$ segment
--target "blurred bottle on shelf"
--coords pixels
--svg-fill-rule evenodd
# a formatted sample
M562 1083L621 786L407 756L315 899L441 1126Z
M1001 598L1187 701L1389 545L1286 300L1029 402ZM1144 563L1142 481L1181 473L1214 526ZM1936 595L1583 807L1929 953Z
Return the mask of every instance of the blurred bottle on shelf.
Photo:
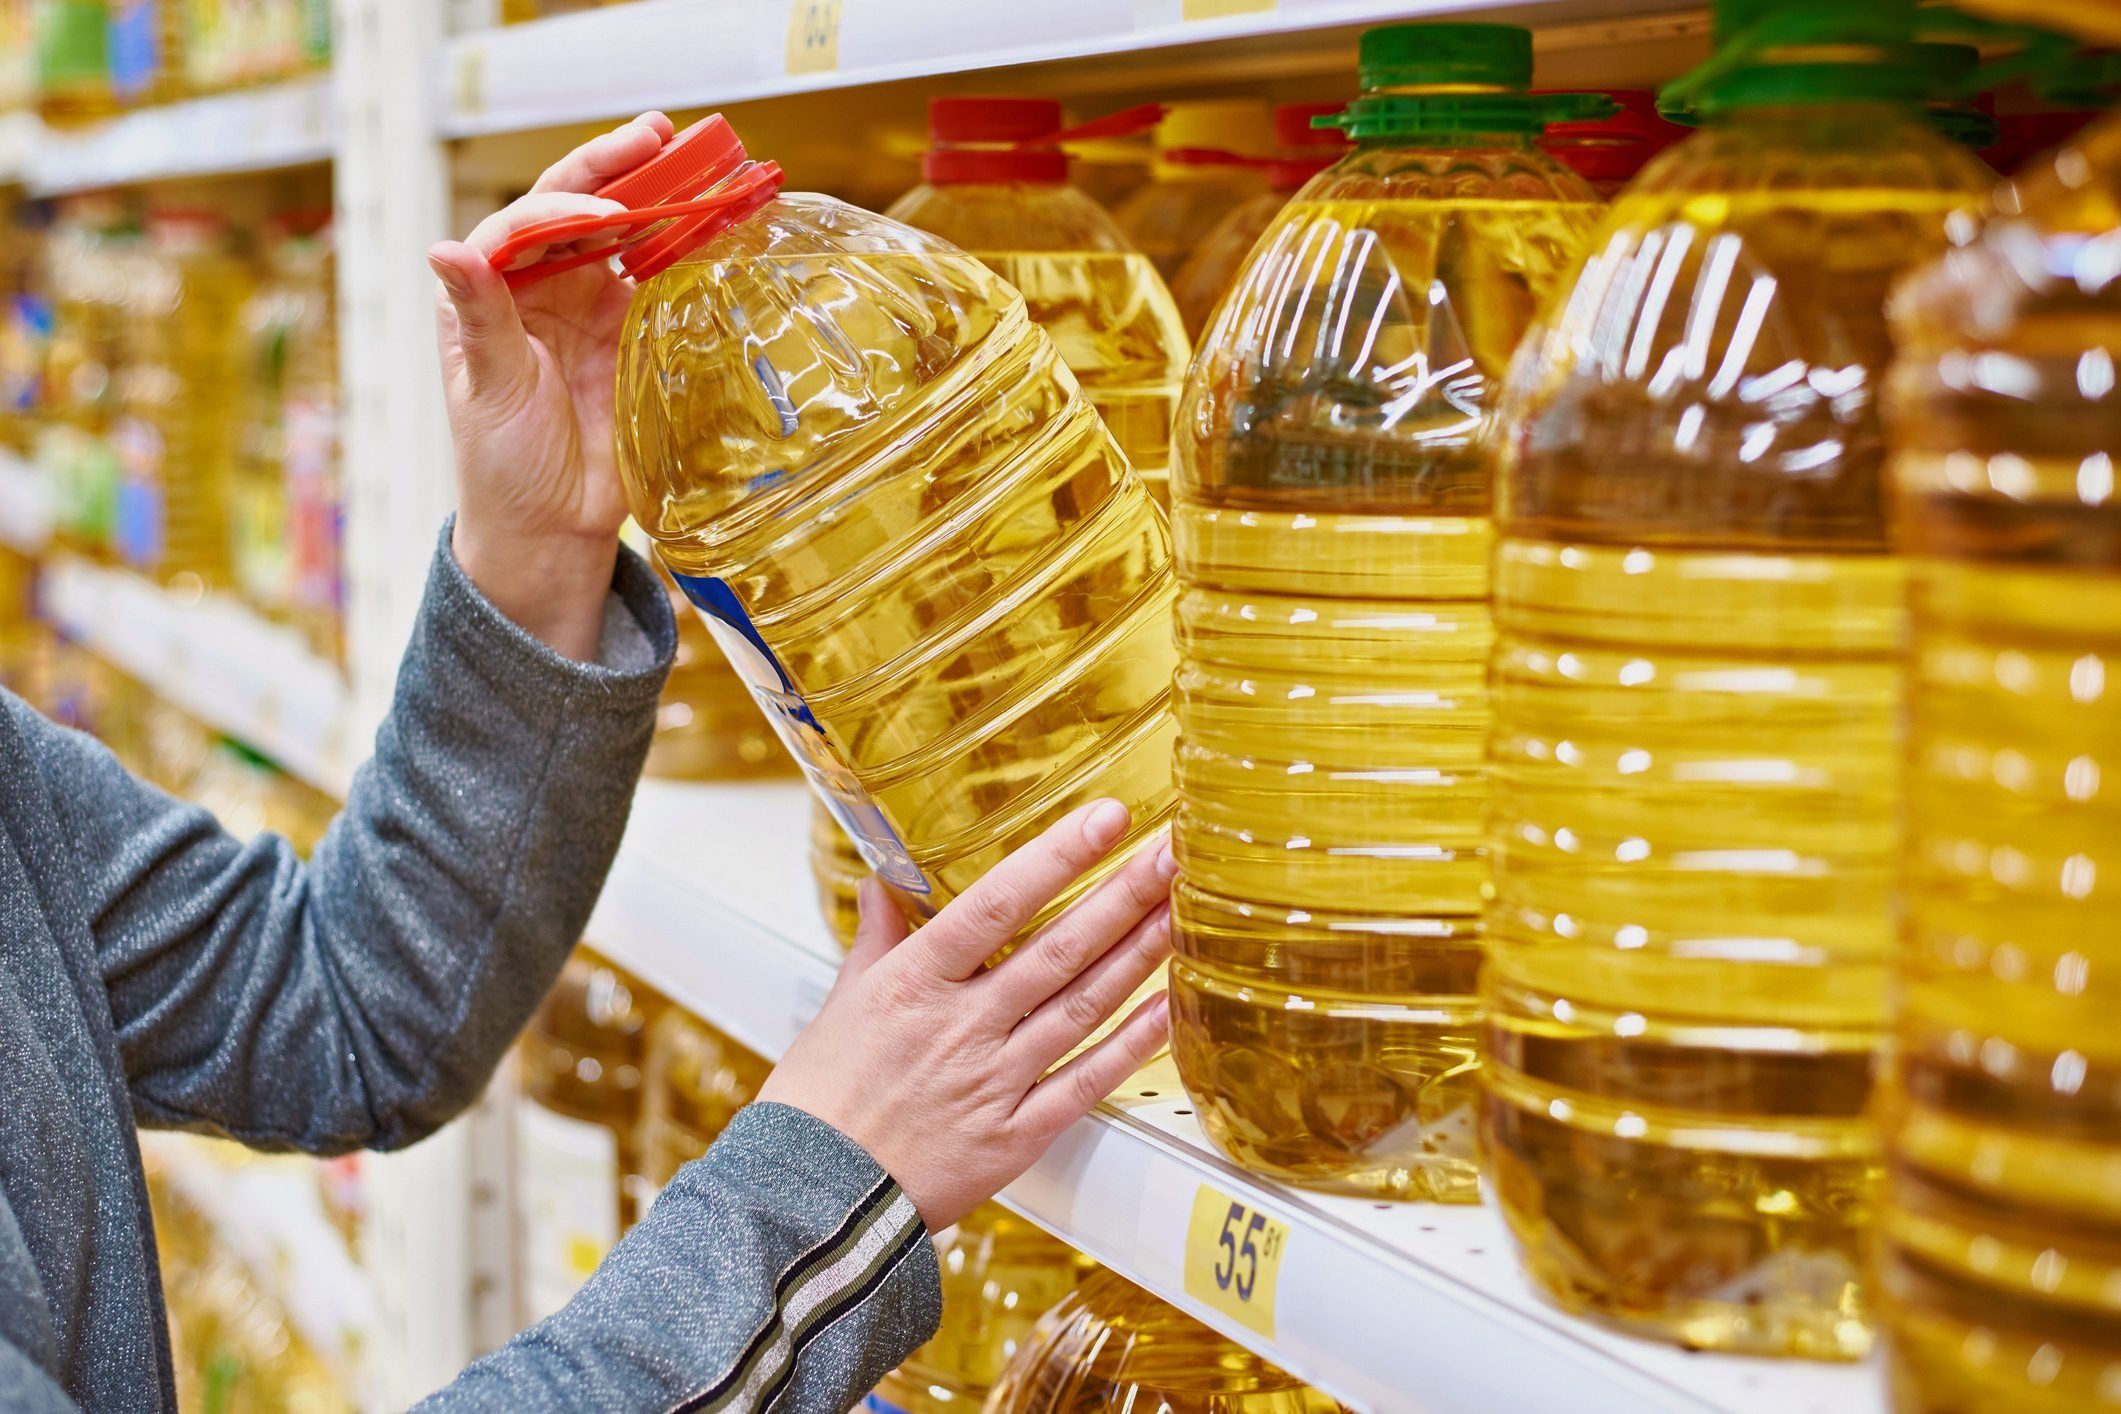
M0 0L0 115L33 109L37 101L38 51L37 8L40 0Z
M654 1198L684 1164L702 1156L740 1109L754 1100L772 1065L716 1028L676 1005L661 1011L649 1025L644 1055L641 1112L635 1166L625 1177L633 1202L635 1220L645 1216Z
M1887 395L1896 540L1909 565L1908 795L1888 1122L1881 1281L1897 1410L2062 1413L2112 1404L2121 1363L2121 1187L2121 1049L2111 1021L2121 990L2121 709L2121 511L2113 495L2121 416L2121 284L2103 250L2121 240L2121 116L2114 116L2019 173L1983 225L1956 231L1953 250L1900 285L1893 313L1898 350ZM2121 16L2107 18L2108 36L2121 43Z
M274 82L328 67L331 55L330 0L163 0L182 11L180 30L186 88L193 93L212 93L256 84Z
M1286 206L1238 277L1189 376L1173 467L1179 606L1177 885L1174 890L1173 1053L1209 1137L1243 1165L1295 1182L1402 1199L1476 1202L1478 1051L1489 624L1489 438L1505 369L1539 303L1566 279L1598 214L1587 185L1534 144L1547 117L1578 114L1593 101L1529 95L1530 32L1511 26L1410 25L1371 30L1362 40L1363 93L1340 118L1355 147Z
M1047 1312L995 1384L985 1406L986 1414L1342 1414L1342 1405L1109 1270L1099 1270L1085 1279Z
M514 1166L523 1272L518 1315L528 1325L563 1306L635 1220L639 1184L628 1185L627 1176L640 1172L637 1146L642 1110L642 1068L650 1025L668 1003L583 947L571 957L517 1045L521 1100L516 1110Z
M809 855L822 914L831 935L843 950L852 948L859 926L859 886L871 871L855 844L822 800L813 800Z
M119 557L129 566L193 598L229 581L229 509L234 481L242 373L240 312L253 284L249 267L232 253L227 226L216 213L201 210L163 209L150 214L146 254L129 265L123 357L111 441L121 471L112 530Z
M684 780L736 780L795 775L798 769L753 700L752 695L676 585L659 569L678 621L678 645L660 705L645 771L651 777Z
M123 106L172 101L186 93L186 71L182 49L186 25L183 0L110 0L108 51L110 82L114 101Z
M1129 837L1055 911L1156 835L1169 811L1170 580L1165 522L1016 294L975 258L900 224L816 195L774 195L778 169L751 167L726 123L710 119L606 194L616 200L661 187L674 199L720 184L732 204L630 245L622 263L640 279L620 346L618 460L635 514L818 789L912 917L921 920L1065 812L1094 797L1117 796L1134 815ZM746 328L746 340L671 337L678 328Z
M33 9L37 99L38 110L45 121L58 125L87 123L105 118L117 110L110 65L110 6L107 0L38 0Z
M1265 175L1252 167L1217 161L1219 153L1262 154L1274 147L1275 132L1266 103L1251 98L1168 103L1154 131L1148 181L1114 209L1115 221L1131 247L1146 255L1160 277L1168 281L1231 210L1262 192Z
M1900 705L1901 569L1888 547L1876 392L1891 351L1884 305L1899 274L1933 256L1989 186L1981 164L1923 120L1932 82L1913 46L1920 20L1912 4L1718 0L1713 60L1666 95L1694 107L1704 124L1616 199L1582 272L1517 359L1499 441L1493 730L1485 1147L1491 1182L1534 1277L1561 1303L1691 1347L1831 1358L1859 1357L1872 1340L1863 1268L1879 1151L1868 1109L1883 1020L1899 789L1894 726Z
M120 472L110 436L117 410L121 344L128 322L127 298L144 245L137 225L117 200L99 196L73 198L61 204L50 236L48 269L53 303L51 337L46 352L43 394L46 414L36 435L35 464L47 487L57 541L63 548L98 558L110 557Z
M1658 114L1655 91L1642 89L1619 89L1602 91L1618 107L1605 117L1568 120L1549 124L1539 141L1539 147L1581 176L1601 198L1611 200L1655 156L1687 136L1688 129Z
M893 204L887 215L971 252L1021 293L1030 318L1044 329L1132 466L1160 501L1167 501L1172 413L1191 351L1183 325L1161 276L1120 231L1110 214L1070 183L1060 104L1046 99L940 98L928 106L932 148L923 161L924 181Z
M1278 104L1274 111L1275 156L1250 163L1264 172L1268 189L1248 198L1229 211L1191 251L1171 280L1171 289L1189 335L1197 341L1205 334L1208 320L1258 242L1290 200L1310 180L1334 164L1347 150L1347 137L1337 128L1315 129L1311 120L1335 116L1347 106L1343 101Z
M872 1414L964 1414L980 1410L993 1384L1019 1354L1040 1318L1097 1268L1093 1261L992 1201L934 1237L941 1274L942 1314L939 1332L880 1383L862 1407Z
M48 414L47 376L54 317L51 301L48 263L50 207L44 203L0 201L0 213L7 223L0 230L0 452L24 459L33 453L41 423Z

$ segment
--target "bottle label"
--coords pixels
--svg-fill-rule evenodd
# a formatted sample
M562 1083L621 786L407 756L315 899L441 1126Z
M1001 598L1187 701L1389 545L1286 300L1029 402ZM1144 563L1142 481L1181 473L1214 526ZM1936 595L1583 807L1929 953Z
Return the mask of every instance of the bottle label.
M797 686L753 624L736 595L724 580L673 573L674 579L699 612L740 678L746 683L780 737L868 865L887 883L909 894L926 895L933 889L889 821L837 754Z
M140 418L122 418L112 429L111 442L123 471L116 489L113 537L121 557L136 570L151 571L162 565L165 551L165 508L161 480L166 447L159 430Z
M523 1226L524 1290L529 1320L540 1320L564 1306L618 1241L620 1173L617 1136L611 1129L557 1113L526 1098L517 1106L516 1169Z
M120 98L130 101L145 97L161 73L159 5L150 0L122 0L113 9L109 24L109 68L113 90Z

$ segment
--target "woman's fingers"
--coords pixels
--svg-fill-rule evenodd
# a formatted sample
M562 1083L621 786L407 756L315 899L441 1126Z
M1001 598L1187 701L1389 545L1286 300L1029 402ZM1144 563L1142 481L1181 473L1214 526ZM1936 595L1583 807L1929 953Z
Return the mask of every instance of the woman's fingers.
M860 921L854 942L835 980L834 991L854 985L869 968L885 956L910 933L903 914L882 881L871 875L862 879L858 891Z
M1016 1026L1008 1044L1012 1062L1028 1077L1038 1077L1084 1041L1152 978L1159 975L1171 953L1171 913L1168 901L1138 921L1118 943L1111 946L1065 988L1042 1003Z
M1160 993L1144 1001L1110 1035L1046 1077L1030 1090L1017 1109L1017 1120L1037 1141L1048 1141L1109 1096L1168 1043L1168 995Z
M996 990L1013 1017L1029 1013L1065 988L1168 899L1176 868L1169 837L1143 850L996 967L991 978L980 983Z
M564 217L585 216L606 217L624 214L628 209L618 202L572 192L543 192L524 196L481 221L463 243L485 258L489 258L516 232L532 225ZM512 258L511 266L529 265L542 258L548 247L540 245L527 248ZM616 238L616 231L602 230L581 238L607 244Z
M1130 818L1124 804L1107 798L1076 809L994 867L920 930L914 942L922 969L930 975L956 981L972 976L991 955L1008 945L1037 914L1110 850L1125 833Z
M443 287L447 303L440 317L446 364L453 350L472 394L519 386L531 374L534 356L507 283L482 254L463 242L443 242L429 250L429 264Z
M674 134L674 123L661 112L647 112L610 132L601 135L574 149L546 170L531 190L535 193L570 192L590 192L650 160Z

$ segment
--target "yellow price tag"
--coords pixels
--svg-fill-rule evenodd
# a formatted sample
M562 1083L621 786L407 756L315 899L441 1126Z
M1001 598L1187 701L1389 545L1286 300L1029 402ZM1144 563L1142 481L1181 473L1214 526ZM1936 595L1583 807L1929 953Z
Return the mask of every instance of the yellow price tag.
M1273 12L1278 0L1182 0L1182 19L1186 21L1213 19L1245 14Z
M1271 1340L1275 1334L1275 1299L1280 1267L1286 1252L1289 1232L1287 1224L1204 1183L1198 1189L1189 1221L1184 1264L1184 1282L1187 1293Z
M793 0L787 40L786 71L790 75L834 72L838 67L838 46L843 0Z

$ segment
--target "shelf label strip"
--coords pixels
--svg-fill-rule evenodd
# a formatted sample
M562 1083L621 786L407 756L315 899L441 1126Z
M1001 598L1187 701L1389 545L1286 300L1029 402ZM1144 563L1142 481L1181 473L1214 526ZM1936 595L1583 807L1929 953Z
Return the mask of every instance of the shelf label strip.
M1184 1284L1187 1294L1271 1340L1275 1338L1275 1298L1279 1274L1290 1237L1289 1225L1203 1182L1196 1193L1188 1226L1184 1262Z
M786 50L786 74L791 75L830 73L838 69L839 37L843 0L792 0Z

